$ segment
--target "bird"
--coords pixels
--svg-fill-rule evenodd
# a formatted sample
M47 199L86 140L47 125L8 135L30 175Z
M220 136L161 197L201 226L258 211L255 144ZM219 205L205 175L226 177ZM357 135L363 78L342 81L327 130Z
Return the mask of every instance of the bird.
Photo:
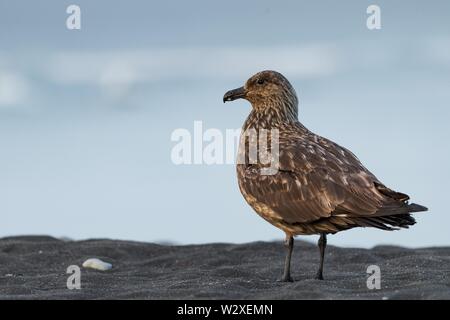
M247 203L265 220L285 233L285 246L287 250L281 282L292 282L291 271L291 258L294 245L294 237L301 235L319 235L318 245L320 261L316 279L323 280L324 257L327 244L327 235L357 227L371 227L389 231L407 228L416 222L411 213L427 211L427 207L409 202L409 196L389 188L367 169L352 152L332 141L316 134L306 128L298 119L298 98L295 90L288 80L280 73L269 69L257 73L248 79L243 86L226 92L223 98L223 103L240 99L244 99L251 103L252 109L242 127L238 152L238 160L236 167L239 189ZM256 142L248 134L251 130L277 132L278 158L275 172L270 174L262 173L268 166L267 162L249 157L249 145Z

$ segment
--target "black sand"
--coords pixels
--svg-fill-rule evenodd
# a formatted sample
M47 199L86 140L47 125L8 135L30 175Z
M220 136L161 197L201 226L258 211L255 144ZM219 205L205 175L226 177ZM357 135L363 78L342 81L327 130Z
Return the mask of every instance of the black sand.
M329 246L326 255L324 281L315 280L314 277L318 263L318 251L315 245L296 240L293 258L293 276L296 281L292 283L280 283L275 280L281 276L285 251L281 243L260 242L236 245L230 244L216 244L181 246L170 246L136 242L109 240L63 241L48 237L29 236L0 239L0 299L209 299L213 298L236 299L441 299L450 299L450 247L416 249L382 246L366 249L341 248ZM80 266L88 258L96 257L113 264L113 270L99 271L81 268L81 290L67 290L66 285L67 277L66 268L73 264ZM366 283L368 276L366 272L368 265L378 265L381 270L381 290L368 290Z

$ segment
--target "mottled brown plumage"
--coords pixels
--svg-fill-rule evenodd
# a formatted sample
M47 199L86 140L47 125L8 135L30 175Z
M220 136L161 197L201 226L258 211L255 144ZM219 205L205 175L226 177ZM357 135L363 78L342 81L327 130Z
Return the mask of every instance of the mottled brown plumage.
M237 165L239 187L244 197L251 207L263 218L286 233L286 242L289 248L283 280L290 281L290 258L293 242L292 237L296 235L320 234L321 267L326 243L326 234L334 233L356 227L373 227L385 230L394 230L400 228L406 228L416 222L409 213L428 210L423 206L408 203L409 197L405 194L391 190L366 169L352 152L327 139L312 133L298 121L298 100L294 89L284 76L274 71L263 71L252 76L243 87L227 92L224 97L224 102L244 98L252 104L252 110L243 126L239 155L243 162ZM261 169L268 165L248 161L249 139L246 133L250 130L260 131L262 129L279 129L279 160L278 171L272 175L261 174ZM318 278L322 279L322 266L318 273Z

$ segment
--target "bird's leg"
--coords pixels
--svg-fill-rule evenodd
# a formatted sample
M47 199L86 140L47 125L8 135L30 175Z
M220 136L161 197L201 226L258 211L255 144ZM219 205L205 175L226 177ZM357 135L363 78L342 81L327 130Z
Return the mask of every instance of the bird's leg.
M287 235L286 234L285 245L287 249L287 254L285 259L285 263L283 276L281 280L283 282L292 282L293 280L290 274L290 272L291 258L293 249L294 241L293 236L289 235Z
M320 262L319 269L316 276L316 279L323 280L323 270L324 258L325 250L327 243L326 233L321 233L319 240L318 239L318 244L320 252Z

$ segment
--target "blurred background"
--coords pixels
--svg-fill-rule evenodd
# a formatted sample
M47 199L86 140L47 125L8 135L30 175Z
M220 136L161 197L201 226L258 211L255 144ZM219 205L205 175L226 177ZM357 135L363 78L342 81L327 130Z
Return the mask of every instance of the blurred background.
M389 187L409 194L413 201L429 207L429 212L415 215L418 223L409 230L389 233L370 229L355 229L329 237L332 245L371 247L378 244L414 246L450 245L450 214L447 209L450 154L449 148L450 90L450 1L264 1L87 1L12 1L0 0L0 236L41 234L78 239L106 237L110 238L181 243L234 242L281 239L284 235L255 214L239 193L234 165L174 165L171 160L171 132L180 127L192 132L194 120L202 120L204 128L239 129L251 108L245 100L225 105L221 101L225 91L242 85L249 76L262 69L274 69L284 74L296 88L300 101L300 121L310 129L351 149L370 170ZM71 3L81 6L81 30L68 30L66 9ZM366 28L367 8L372 3L381 7L381 31ZM316 237L299 237L313 242Z

